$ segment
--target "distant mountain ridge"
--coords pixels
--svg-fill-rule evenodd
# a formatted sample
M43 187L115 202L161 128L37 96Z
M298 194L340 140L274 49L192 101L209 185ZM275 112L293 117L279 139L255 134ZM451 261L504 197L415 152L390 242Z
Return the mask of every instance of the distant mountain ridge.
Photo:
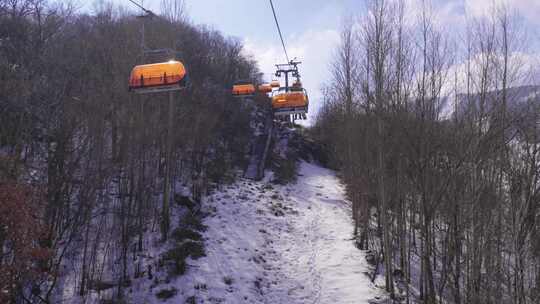
M483 98L479 93L469 95L461 93L462 94L457 94L457 98L459 104L458 107L459 114L463 114L470 111L480 111L482 105L484 113L488 113L492 111L501 104L503 91L501 89L488 92ZM540 100L540 86L526 85L528 86L521 86L511 87L506 90L507 97L506 101L507 111L523 111L526 104L531 101L538 103ZM452 114L455 110L454 104L451 100L451 97L446 97L443 103L446 103L452 107ZM485 102L482 104L482 100Z

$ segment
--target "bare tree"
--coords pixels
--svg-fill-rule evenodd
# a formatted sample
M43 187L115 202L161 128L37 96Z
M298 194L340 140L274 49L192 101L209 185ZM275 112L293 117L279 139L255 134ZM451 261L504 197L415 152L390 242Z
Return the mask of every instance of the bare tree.
M185 21L186 15L186 4L185 0L161 0L161 5L160 9L162 14L168 21L173 22L181 22Z

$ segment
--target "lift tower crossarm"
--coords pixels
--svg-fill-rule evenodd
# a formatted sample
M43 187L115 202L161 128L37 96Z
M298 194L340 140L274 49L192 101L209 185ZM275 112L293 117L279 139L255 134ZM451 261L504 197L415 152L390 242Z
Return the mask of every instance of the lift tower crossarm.
M281 64L276 64L276 69L277 67L276 74L275 72L276 77L281 77L282 74L285 74L285 86L287 93L289 90L289 74L299 80L300 76L299 72L298 71L298 65L302 63L303 62L291 60L289 63Z

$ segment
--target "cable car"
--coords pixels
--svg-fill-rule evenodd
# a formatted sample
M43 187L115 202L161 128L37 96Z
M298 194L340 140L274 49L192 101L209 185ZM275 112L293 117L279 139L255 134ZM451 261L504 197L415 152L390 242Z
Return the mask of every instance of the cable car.
M183 64L179 61L171 60L171 61L159 63L140 65L135 66L132 70L129 82L129 90L140 94L170 91L185 89L187 76L186 70Z
M271 87L274 88L279 88L280 86L280 84L278 80L272 80L270 84Z
M301 117L305 117L305 114L308 112L309 100L306 90L300 87L294 88L295 87L288 89L283 87L274 93L272 100L272 107L274 111L274 116L283 116L299 114Z
M251 83L241 81L243 82L238 82L233 86L232 91L232 95L236 97L244 97L253 96L256 90L255 91L255 86Z
M259 85L258 90L260 92L266 94L272 92L272 88L270 84L261 84L263 85Z

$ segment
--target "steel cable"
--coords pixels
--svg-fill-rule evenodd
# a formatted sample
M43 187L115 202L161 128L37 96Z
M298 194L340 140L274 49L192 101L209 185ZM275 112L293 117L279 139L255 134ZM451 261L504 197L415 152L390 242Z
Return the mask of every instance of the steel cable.
M277 28L281 41L283 48L287 60L287 64L289 62L289 58L288 55L284 41L280 27L276 14L274 6L272 0L269 0L273 14Z

